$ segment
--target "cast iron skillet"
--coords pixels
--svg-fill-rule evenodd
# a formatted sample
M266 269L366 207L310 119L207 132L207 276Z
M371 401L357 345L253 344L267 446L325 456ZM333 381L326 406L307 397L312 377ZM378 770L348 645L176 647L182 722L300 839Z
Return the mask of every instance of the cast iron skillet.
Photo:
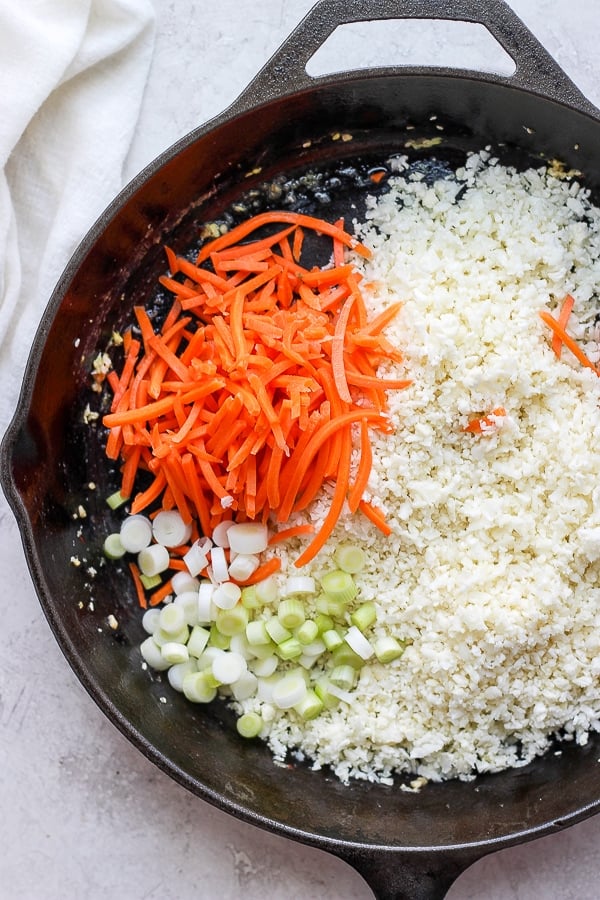
M265 745L237 738L229 710L219 704L200 710L140 669L138 646L142 633L133 598L124 597L126 578L118 566L102 566L102 537L115 525L102 498L117 487L116 474L103 462L98 424L82 425L85 403L98 408L98 397L88 390L92 357L105 346L112 328L127 320L134 301L154 302L155 277L164 269L163 242L181 251L195 240L201 223L224 216L239 204L252 211L282 190L280 202L315 211L352 214L364 196L364 172L393 153L405 152L428 173L464 157L466 150L493 144L504 159L520 165L555 156L578 170L595 195L600 184L600 117L502 0L481 4L476 0L328 0L318 3L232 107L176 144L139 175L111 204L80 245L50 299L32 349L17 410L1 446L2 484L19 524L31 574L45 614L70 665L104 713L155 764L201 798L250 823L334 853L359 870L379 897L441 898L461 871L484 854L558 830L596 812L600 803L599 736L583 748L568 744L523 768L462 782L429 785L417 794L357 781L346 787L329 774L292 761L287 768L275 766ZM515 60L516 72L510 78L456 70L385 68L310 79L304 65L339 23L409 17L456 19L482 23ZM418 139L441 138L443 143L425 149ZM105 625L110 612L119 620L115 633ZM73 555L83 560L79 569L68 562ZM80 504L88 511L85 520L76 516ZM322 172L316 179L303 177L314 169Z

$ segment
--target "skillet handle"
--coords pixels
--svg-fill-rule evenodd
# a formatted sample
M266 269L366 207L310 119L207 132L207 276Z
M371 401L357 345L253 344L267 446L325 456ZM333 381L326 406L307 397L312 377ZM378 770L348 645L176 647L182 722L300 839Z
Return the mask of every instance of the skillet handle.
M354 850L346 854L338 851L334 851L362 876L372 890L376 900L443 900L454 882L468 867L482 857L487 851L474 849L464 852L459 851L411 853L410 857L389 849L378 851L373 848L365 848L363 853Z
M393 19L418 19L463 21L484 26L515 62L516 71L508 76L486 73L476 73L481 79L524 89L575 108L584 113L598 117L599 111L587 99L504 0L410 0L319 0L234 103L232 109L242 112L257 104L305 89L313 89L317 84L339 79L340 74L312 77L307 74L306 67L311 58L338 26L357 22ZM398 66L389 70L403 73L450 72L456 75L474 75L466 70L431 67L412 67Z

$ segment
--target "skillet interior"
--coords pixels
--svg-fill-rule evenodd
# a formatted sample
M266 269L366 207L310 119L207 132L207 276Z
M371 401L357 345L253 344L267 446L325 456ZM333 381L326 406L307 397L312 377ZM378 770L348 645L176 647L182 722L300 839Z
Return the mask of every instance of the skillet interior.
M301 173L315 167L344 167L357 157L381 162L391 153L405 152L431 160L432 150L408 150L405 143L420 138L443 138L434 153L438 159L453 159L489 144L500 150L503 161L521 164L556 157L584 173L584 184L595 192L600 183L599 124L593 118L514 88L462 77L376 74L344 80L272 102L198 130L168 152L126 189L83 242L54 293L31 353L20 408L3 444L2 475L5 489L19 520L31 570L46 615L69 662L100 707L145 754L187 788L244 819L335 850L344 844L416 849L479 846L479 852L561 827L595 811L600 801L599 737L583 748L563 746L561 756L550 753L526 767L470 781L430 785L418 795L358 781L346 787L324 772L313 773L303 764L275 767L268 749L259 742L245 742L236 735L232 716L221 704L199 709L141 670L137 647L143 632L127 578L118 566L102 566L101 544L112 523L103 498L117 487L116 476L104 462L96 426L82 426L84 404L98 404L89 390L91 359L105 346L112 328L129 319L132 304L152 297L157 275L164 269L163 242L180 252L194 240L200 223L217 218L240 196L283 174ZM355 183L344 186L336 210L351 218L363 190ZM120 622L114 633L105 620L112 612ZM80 504L87 510L85 519L75 515ZM70 565L71 556L81 559L82 566ZM333 136L351 134L351 142Z

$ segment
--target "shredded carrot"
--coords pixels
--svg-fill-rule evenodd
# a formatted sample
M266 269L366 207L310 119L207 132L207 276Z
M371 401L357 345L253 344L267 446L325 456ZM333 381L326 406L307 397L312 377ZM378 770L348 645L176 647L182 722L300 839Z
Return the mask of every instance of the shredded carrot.
M280 557L273 557L258 567L252 575L248 579L236 581L237 584L241 586L248 586L256 584L279 571L282 565Z
M480 434L491 433L496 425L495 417L501 418L506 416L506 410L502 407L497 407L492 411L491 415L480 416L469 421L467 425L463 427L463 431L471 433Z
M568 294L565 298L559 314L558 323L562 329L566 330L567 325L575 302L572 295ZM555 333L553 335L551 346L557 357L560 359L562 350L562 340L559 334Z
M136 563L131 560L128 564L132 577L139 605L143 610L147 609L148 604L143 584L140 575L140 571Z
M398 303L368 321L359 275L345 255L349 248L367 258L371 252L343 229L343 221L330 222L290 211L273 211L257 215L203 246L194 264L167 247L168 274L158 280L176 296L160 328L140 304L133 308L142 341L129 336L121 374L110 379L114 402L102 421L109 430L106 454L122 461L122 485L132 499L131 512L140 512L155 504L174 508L206 534L225 518L286 523L292 512L305 509L328 481L333 485L331 505L320 529L307 524L281 529L274 541L301 534L313 537L295 564L300 565L317 555L334 528L346 500L386 530L385 519L360 502L371 471L370 429L388 432L386 391L407 388L409 380L377 375L382 364L402 360L400 352L382 334L401 308ZM308 270L299 260L308 231L329 243L333 266ZM350 473L356 427L360 429L360 462L352 483ZM139 469L151 477L144 488L135 492ZM182 559L174 553L171 568L182 568ZM275 230L263 238L259 229Z
M274 544L286 541L294 537L315 533L315 526L310 523L304 523L280 530L272 535L269 540L269 545L274 545Z
M149 603L151 607L158 605L164 601L166 597L170 595L173 592L171 580L169 579L158 588L152 592L149 599Z
M543 321L550 327L554 334L559 337L560 341L565 345L583 366L589 368L598 375L600 374L598 370L575 341L549 312L542 310L539 314Z
M387 522L383 513L380 509L374 506L369 502L362 499L359 503L359 508L363 513L385 536L389 536L392 532L391 526Z

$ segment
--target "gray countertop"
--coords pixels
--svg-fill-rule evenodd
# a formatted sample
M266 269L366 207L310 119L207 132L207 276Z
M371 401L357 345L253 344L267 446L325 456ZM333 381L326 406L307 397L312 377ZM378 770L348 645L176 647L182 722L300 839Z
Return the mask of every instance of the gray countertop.
M0 504L0 583L4 585L0 649L0 897L9 900L102 900L174 900L180 898L327 900L366 900L373 895L361 877L338 859L244 824L191 795L148 762L106 719L79 684L62 655L44 619L29 578L15 522L2 497ZM216 3L190 0L156 0L157 26L155 50L142 110L125 173L130 177L176 139L222 110L234 99L311 6L311 0L220 0ZM540 900L581 900L598 896L600 820L597 816L556 835L489 856L463 874L448 893L451 900ZM343 66L406 61L493 68L507 64L495 42L479 26L435 26L419 23L370 32L363 25L339 36L340 45L320 54L319 65L331 69L342 54ZM511 0L510 4L590 100L600 106L600 6L597 0Z

